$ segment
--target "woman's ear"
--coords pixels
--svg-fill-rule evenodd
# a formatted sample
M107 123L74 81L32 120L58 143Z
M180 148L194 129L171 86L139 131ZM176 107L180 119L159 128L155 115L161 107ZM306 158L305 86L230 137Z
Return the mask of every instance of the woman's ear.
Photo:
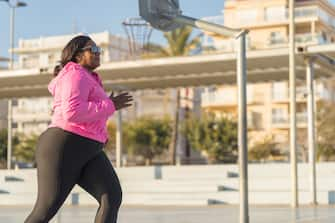
M77 55L76 54L76 58L75 56L77 63L80 63L82 59L82 54L81 53Z

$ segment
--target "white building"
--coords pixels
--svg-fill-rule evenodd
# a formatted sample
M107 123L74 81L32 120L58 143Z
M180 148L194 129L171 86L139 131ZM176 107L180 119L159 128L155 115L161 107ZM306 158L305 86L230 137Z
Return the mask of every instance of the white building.
M20 39L18 48L14 49L14 53L18 55L18 62L14 66L21 69L34 68L38 67L41 69L47 68L54 67L56 63L60 60L61 55L61 51L68 42L75 36L82 33L68 35L58 36L42 37L34 39ZM102 58L102 63L119 60L124 60L128 58L128 40L120 36L112 35L107 31L99 33L93 33L88 35L103 49L101 60Z

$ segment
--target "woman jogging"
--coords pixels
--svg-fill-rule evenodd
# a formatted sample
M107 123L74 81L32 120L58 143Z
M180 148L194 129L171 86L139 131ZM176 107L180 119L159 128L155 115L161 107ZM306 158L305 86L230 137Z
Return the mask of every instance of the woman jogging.
M36 155L38 186L38 196L33 210L24 223L45 223L49 222L61 206L74 186L78 184L96 199L99 205L95 219L95 223L116 223L119 208L121 203L122 193L118 178L111 164L102 149L107 140L107 132L106 123L109 117L117 110L130 106L133 98L126 92L115 97L113 93L109 96L105 94L99 75L93 71L100 65L100 57L101 49L87 36L77 36L70 41L62 51L60 67L55 68L54 79L48 84L48 89L54 97L52 121L48 128L39 137L36 150Z

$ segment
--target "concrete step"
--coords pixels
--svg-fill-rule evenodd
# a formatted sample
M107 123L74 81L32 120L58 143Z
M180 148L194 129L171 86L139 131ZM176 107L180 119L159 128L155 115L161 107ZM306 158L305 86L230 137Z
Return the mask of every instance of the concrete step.
M196 205L219 204L239 204L239 191L203 192L202 193L196 192L161 192L157 191L145 192L137 192L123 191L123 204L153 205L151 204L162 205ZM289 204L292 196L291 191L263 192L257 192L249 191L249 204ZM35 202L37 195L36 193L17 193L15 194L0 194L0 205L31 205ZM66 204L80 204L85 205L97 203L93 197L82 190L77 192L73 191L66 200ZM307 204L311 201L311 192L303 192L299 191L299 202L302 204ZM328 204L328 191L318 191L317 195L319 204Z
M16 194L0 194L0 205L33 205L35 202L37 198L37 193L18 193ZM71 205L72 203L72 195L69 195L64 204L67 205Z
M133 192L143 192L158 191L162 192L166 191L175 192L188 192L192 191L197 192L209 192L231 190L239 190L239 179L233 179L205 181L201 179L193 179L188 181L166 180L150 180L124 181L126 182L121 181L122 188L126 191ZM249 191L270 191L274 192L279 191L291 191L291 178L261 178L257 179L251 178L249 181ZM37 189L37 182L36 179L29 182L7 182L0 184L0 190L12 193L19 193L28 192L35 193ZM335 178L318 178L317 183L317 189L320 191L326 191L335 190ZM300 191L310 191L310 184L309 179L303 178L299 178L298 182Z
M248 182L248 187L250 191L290 191L291 189L291 179L289 178L268 178L270 179L262 178L251 178ZM317 181L317 189L320 191L324 191L335 190L335 177L334 179L328 178L318 178ZM300 177L298 180L298 185L299 191L309 191L310 189L310 180L305 178ZM220 184L220 187L226 187L230 188L239 189L239 181L237 180L226 180L224 183Z
M218 192L213 192L211 193L202 193L200 194L194 193L125 193L123 195L123 204L127 205L197 205L224 204L239 204L239 192L224 192L226 193ZM276 193L268 192L249 192L249 204L277 204L286 205L290 204L291 200L291 192L280 192ZM95 204L96 202L90 195L86 194L79 194L79 204L87 205L91 204ZM310 193L304 192L299 192L299 202L302 204L310 204ZM318 202L321 204L328 204L328 192L318 192Z

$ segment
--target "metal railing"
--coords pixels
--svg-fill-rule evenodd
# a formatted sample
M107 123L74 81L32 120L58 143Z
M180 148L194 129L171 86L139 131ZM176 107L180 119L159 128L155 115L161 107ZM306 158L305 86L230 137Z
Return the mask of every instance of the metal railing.
M288 116L284 116L274 115L276 116L272 116L272 124L287 124L288 126L289 122L289 118ZM303 124L301 123L307 123L307 112L300 112L302 113L297 113L296 115L297 123Z
M295 36L295 40L297 44L323 44L327 43L327 40L325 36L321 33L311 34L313 33L306 33L302 34L296 34ZM272 37L274 38L269 38L268 43L269 46L274 46L280 44L280 45L284 44L288 44L288 39L283 37Z

